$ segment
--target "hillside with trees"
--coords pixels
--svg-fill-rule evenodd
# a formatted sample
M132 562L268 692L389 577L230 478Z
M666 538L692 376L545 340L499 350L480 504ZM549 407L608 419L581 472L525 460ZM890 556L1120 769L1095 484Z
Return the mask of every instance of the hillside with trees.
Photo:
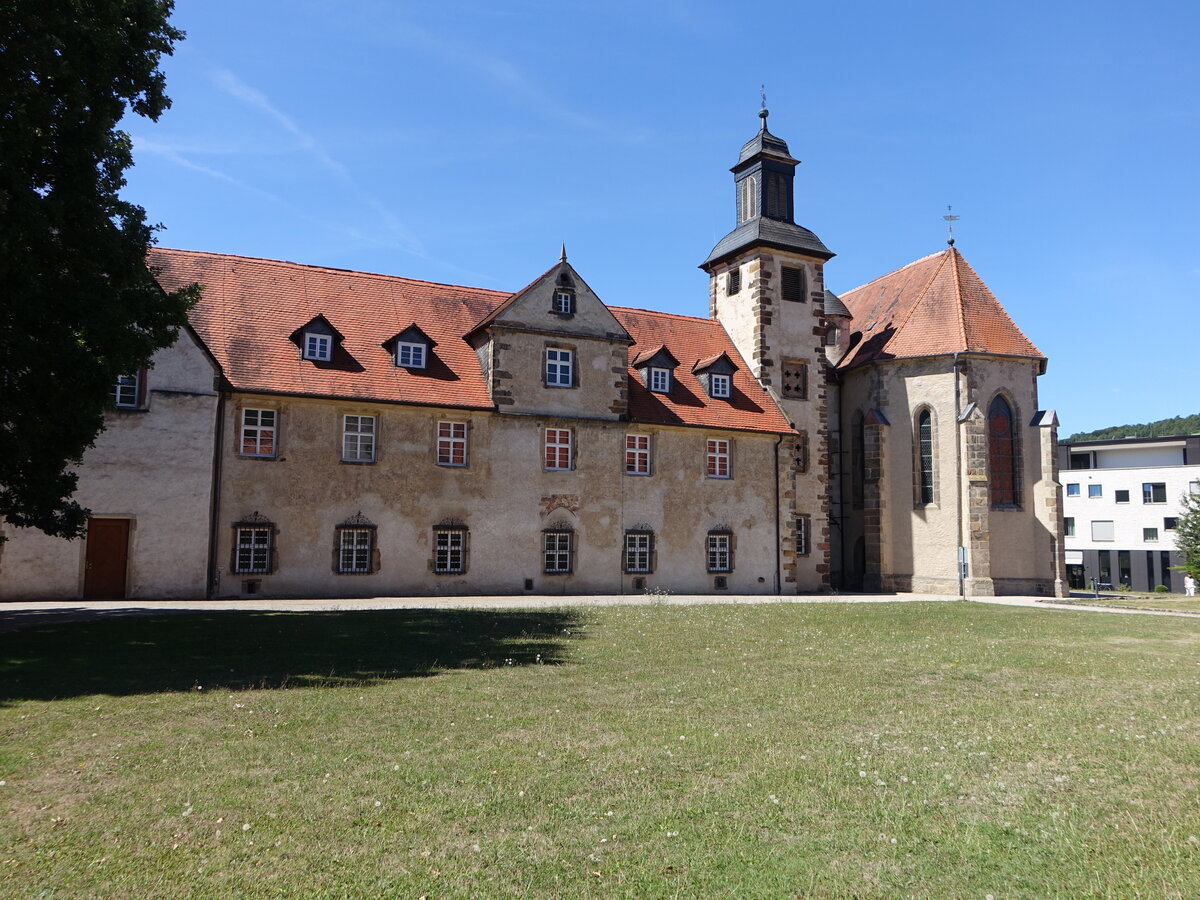
M1188 435L1200 432L1200 413L1186 416L1178 416L1149 423L1117 426L1073 434L1065 440L1072 442L1077 441L1104 440L1135 437L1162 437Z

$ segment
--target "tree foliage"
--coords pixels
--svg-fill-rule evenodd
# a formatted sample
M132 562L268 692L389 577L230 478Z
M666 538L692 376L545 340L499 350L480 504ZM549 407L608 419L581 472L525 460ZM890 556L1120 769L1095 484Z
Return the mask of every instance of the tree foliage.
M1200 580L1200 494L1187 493L1180 499L1181 513L1177 520L1175 535L1176 549L1184 562L1182 568L1191 573L1194 578Z
M1071 435L1066 441L1108 440L1132 437L1162 437L1188 435L1200 432L1200 414L1185 415L1143 424L1114 426L1089 432L1082 432Z
M37 527L49 534L71 537L83 533L88 512L71 498L78 480L71 470L102 429L110 390L118 377L145 368L155 350L173 342L196 292L194 288L168 294L160 290L145 262L154 229L145 222L145 210L118 197L131 161L131 138L116 127L127 111L154 120L170 106L159 61L184 34L168 24L172 0L0 0L0 286L0 514L12 525Z

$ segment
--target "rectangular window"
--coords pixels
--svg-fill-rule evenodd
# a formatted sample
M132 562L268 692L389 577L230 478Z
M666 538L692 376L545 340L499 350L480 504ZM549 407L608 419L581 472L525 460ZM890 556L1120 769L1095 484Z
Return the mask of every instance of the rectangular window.
M650 458L650 435L629 434L626 438L626 455L625 470L628 475L651 475Z
M1091 452L1073 453L1070 456L1070 469L1077 470L1089 469L1092 468L1091 461Z
M740 267L730 270L727 276L727 295L734 295L740 292L741 284L741 276Z
M1144 504L1166 503L1166 483L1143 483L1142 487Z
M571 387L573 383L573 351L563 349L547 348L546 355L545 377L547 386L558 387Z
M344 415L344 423L342 457L343 461L362 462L373 462L375 458L375 442L376 420L374 416Z
M304 359L318 361L328 361L331 357L332 340L330 336L317 333L307 332L304 337Z
M649 370L649 388L652 392L659 393L668 393L670 389L670 370L665 368L651 367Z
M396 367L413 368L426 368L426 344L419 342L397 342L396 347Z
M801 268L784 266L782 270L782 299L786 301L801 302L805 301L806 285L805 271Z
M1130 494L1128 490L1114 490L1114 499L1117 504L1130 503Z
M710 532L707 536L707 572L732 572L732 535L728 533L714 533Z
M1158 529L1153 527L1143 528L1143 542L1158 542Z
M374 536L374 528L352 528L347 527L337 529L338 533L339 555L338 574L367 574L371 572L371 566Z
M434 531L434 545L435 549L434 564L434 572L440 574L463 574L466 570L466 552L467 532L463 529L439 529Z
M726 479L731 477L730 456L730 442L726 440L708 439L706 443L706 477Z
M1102 485L1096 484L1088 484L1088 497L1093 499L1096 498L1101 498L1103 492Z
M804 363L793 361L784 361L782 365L782 394L784 398L799 399L808 399L808 366Z
M544 535L544 572L548 574L565 574L572 572L573 533L568 531L546 531Z
M438 422L437 465L460 467L467 465L467 423L461 422Z
M1092 538L1093 541L1115 541L1115 535L1114 522L1111 520L1094 520L1091 522Z
M1080 485L1077 483L1068 483L1066 486L1066 495L1069 497L1075 497L1080 496Z
M1160 551L1160 584L1167 587L1168 591L1172 587L1170 567L1170 551Z
M140 401L140 376L136 374L118 376L110 393L114 406L118 408L138 408Z
M1075 521L1073 517L1064 517L1064 536L1075 537Z
M1190 481L1189 484L1189 494L1200 494L1200 481Z
M269 525L239 527L235 528L235 547L234 570L235 574L268 574L271 570L271 559L273 527Z
M1111 586L1111 551L1107 550L1100 550L1098 554L1099 583Z
M568 429L561 429L547 428L545 432L545 469L550 470L569 470L572 466L572 431Z
M795 544L797 556L806 556L810 555L810 533L811 521L809 516L806 515L797 517L796 522L796 535Z
M1177 530L1177 517L1165 517L1163 521L1163 526L1164 530Z
M560 314L569 315L574 313L574 294L569 291L556 291L553 298L552 305L553 312Z
M277 412L273 410L243 409L242 414L240 452L242 456L270 458L275 457L276 449Z
M625 572L630 573L650 573L652 569L653 535L645 532L625 532Z
M731 396L731 376L724 374L718 374L714 373L709 375L709 393L712 398L726 399Z
M1119 583L1127 587L1131 587L1131 552L1126 550L1120 550L1118 553L1118 573Z

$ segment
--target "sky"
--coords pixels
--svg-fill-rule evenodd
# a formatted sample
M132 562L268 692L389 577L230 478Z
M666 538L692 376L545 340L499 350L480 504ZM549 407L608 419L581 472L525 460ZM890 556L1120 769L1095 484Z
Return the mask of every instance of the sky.
M161 246L267 258L516 291L557 261L562 242L578 272L607 304L707 316L707 277L697 266L734 223L733 162L759 126L760 86L765 85L770 128L802 163L796 176L796 218L837 254L826 266L826 286L839 294L945 247L947 206L954 207L956 246L1050 363L1040 382L1040 406L1058 410L1062 434L1200 412L1195 306L1200 296L1200 53L1200 5L1191 0L994 2L683 2L383 2L368 0L177 0L172 22L188 36L162 64L173 105L157 122L128 117L136 161L123 196L145 207Z

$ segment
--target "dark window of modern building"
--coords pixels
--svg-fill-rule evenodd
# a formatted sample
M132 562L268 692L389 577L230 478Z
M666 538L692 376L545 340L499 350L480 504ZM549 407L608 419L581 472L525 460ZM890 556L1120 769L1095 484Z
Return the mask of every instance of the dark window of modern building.
M1105 550L1098 551L1099 583L1111 584L1111 551Z
M1160 559L1161 579L1160 583L1170 589L1171 585L1170 558L1170 551L1160 551Z
M1119 504L1130 502L1130 495L1128 490L1116 490L1114 493L1115 502Z
M1064 517L1064 535L1073 537L1075 534L1075 521L1073 517Z
M1128 587L1132 587L1131 580L1131 556L1130 551L1122 550L1118 552L1118 565L1120 584Z
M1143 504L1166 503L1166 487L1165 483L1143 483L1142 487L1143 491Z
M1092 468L1091 461L1091 453L1072 453L1070 456L1070 468L1074 470L1083 469L1088 469Z

